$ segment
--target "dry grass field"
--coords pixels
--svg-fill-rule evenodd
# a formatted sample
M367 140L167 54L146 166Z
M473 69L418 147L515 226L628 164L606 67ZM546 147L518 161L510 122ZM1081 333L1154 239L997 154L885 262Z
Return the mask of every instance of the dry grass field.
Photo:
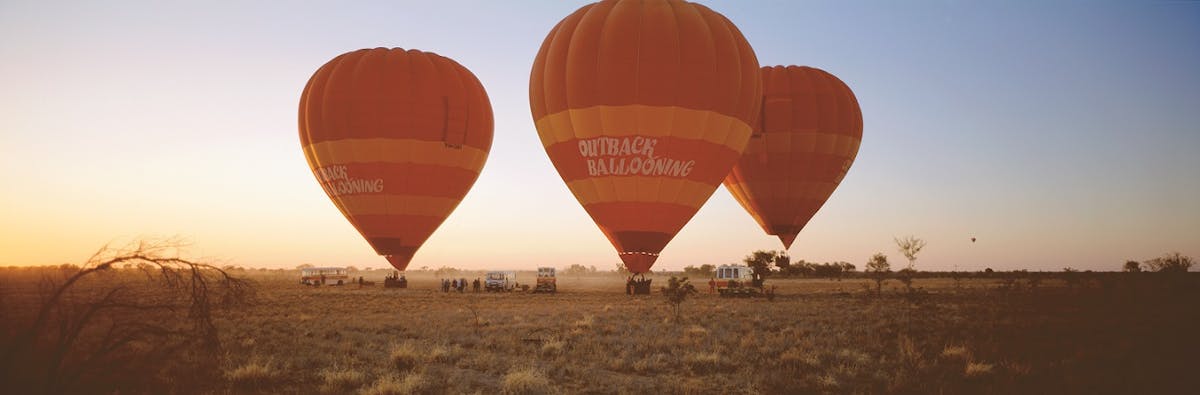
M559 294L441 292L432 273L409 273L410 289L382 289L383 271L363 274L376 286L301 286L295 271L236 271L232 274L251 280L257 291L250 304L213 311L221 348L211 364L195 353L184 353L151 368L130 360L128 369L143 369L146 383L118 392L243 393L351 393L372 394L457 393L1194 393L1189 375L1200 347L1200 300L1195 281L1165 283L1149 276L1108 273L1069 283L1054 279L1030 281L916 279L917 293L907 293L893 280L876 296L871 280L771 279L767 284L777 286L777 298L722 298L708 293L704 279L694 281L700 293L683 302L678 323L663 295L627 296L618 276L559 277ZM5 314L6 345L46 288L29 270L0 269L0 313ZM86 382L66 388L126 388L128 384L91 387ZM105 381L85 374L63 379ZM86 286L102 290L106 281L92 281ZM0 360L11 373L19 362ZM654 276L655 290L667 281ZM519 274L520 280L533 280L528 272ZM481 277L470 272L457 277Z

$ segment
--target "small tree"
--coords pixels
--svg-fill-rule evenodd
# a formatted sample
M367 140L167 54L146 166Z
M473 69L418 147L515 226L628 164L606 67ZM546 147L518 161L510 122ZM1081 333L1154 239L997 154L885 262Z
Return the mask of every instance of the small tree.
M1140 262L1132 260L1129 260L1124 263L1123 270L1125 272L1136 273L1142 271Z
M881 253L875 253L866 265L866 272L870 274L873 279L876 283L877 295L881 295L882 284L887 278L888 274L891 271L887 256Z
M1193 264L1193 258L1189 256L1185 256L1177 252L1173 252L1165 255L1159 258L1152 259L1145 262L1147 269L1151 271L1165 273L1183 273L1188 271Z
M667 299L667 303L671 306L674 319L676 323L680 322L680 307L689 295L696 294L697 292L693 285L689 281L687 277L678 278L673 275L668 281L668 286L660 288Z
M903 238L894 238L900 252L908 259L909 263L907 269L913 269L915 264L916 256L923 248L926 244L924 240L923 240L910 235Z
M744 258L743 262L752 269L754 274L760 279L765 279L771 272L770 266L775 262L779 255L779 253L775 251L770 251L758 250L749 255Z
M615 267L614 272L624 277L628 277L632 273L626 266L623 262L618 262Z
M568 275L578 276L583 275L589 273L589 269L587 267L580 264L573 264L563 269L563 274Z

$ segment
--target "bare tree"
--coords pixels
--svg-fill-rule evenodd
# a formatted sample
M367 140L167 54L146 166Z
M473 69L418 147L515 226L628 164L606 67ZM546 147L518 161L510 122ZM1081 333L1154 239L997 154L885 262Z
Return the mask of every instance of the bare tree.
M916 256L923 248L926 244L926 242L919 238L910 235L903 238L894 238L900 252L908 259L909 263L907 269L912 270L914 267Z
M214 372L221 348L213 313L215 309L236 306L252 299L253 286L217 267L178 258L178 242L141 241L124 248L102 248L83 265L56 269L63 278L60 282L48 278L38 299L24 305L33 307L32 314L4 311L3 331L14 335L0 341L0 377L7 389L22 393L69 393L162 392L163 388L154 388L156 378L164 380L159 374L174 367L176 372L197 375ZM187 355L188 362L179 362L182 355Z
M877 253L866 263L866 272L870 274L873 279L876 283L877 295L881 295L882 283L886 280L888 275L891 271L887 256L881 253Z
M1149 271L1168 273L1183 273L1188 271L1193 264L1193 258L1189 256L1184 256L1178 252L1174 252L1163 255L1164 256L1146 261L1145 265Z

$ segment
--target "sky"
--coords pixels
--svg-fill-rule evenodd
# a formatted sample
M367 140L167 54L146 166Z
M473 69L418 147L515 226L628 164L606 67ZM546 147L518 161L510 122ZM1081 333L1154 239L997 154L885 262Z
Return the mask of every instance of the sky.
M494 144L481 176L457 209L419 251L409 267L524 268L581 264L609 270L619 261L615 251L564 185L539 142L529 109L528 80L534 56L551 27L586 1L165 1L80 2L5 0L0 11L0 266L82 263L99 247L145 238L180 238L189 244L184 255L216 263L250 267L289 268L302 264L387 267L326 197L306 165L298 140L297 109L302 88L315 70L338 54L362 48L398 47L431 51L455 59L479 77L491 99L495 117ZM839 188L800 234L790 251L794 260L851 262L862 268L873 253L886 253L895 266L905 262L892 239L912 234L929 242L916 261L919 270L1118 270L1126 260L1144 260L1174 251L1200 258L1200 10L1200 2L1166 1L887 1L742 1L700 1L737 24L764 65L808 65L834 73L854 90L864 117L863 141L857 159ZM778 239L766 235L724 189L720 187L663 252L654 269L677 270L689 265L733 263L756 249L782 249Z

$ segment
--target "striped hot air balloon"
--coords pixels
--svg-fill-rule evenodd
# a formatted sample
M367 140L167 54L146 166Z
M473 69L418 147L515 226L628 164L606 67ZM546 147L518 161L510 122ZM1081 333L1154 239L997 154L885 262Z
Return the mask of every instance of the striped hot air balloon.
M754 218L767 234L778 236L786 248L790 247L797 235L831 195L843 178L857 155L863 131L862 115L857 100L848 86L831 74L817 68L790 66L762 67L763 103L762 116L742 157L723 183L734 197Z
M759 113L761 90L757 59L747 40L728 19L704 6L679 0L612 0L586 5L564 19L548 33L534 62L530 83L531 110L541 141L564 182L617 250L626 267L635 274L648 271L662 250L711 195L740 156Z
M492 109L484 88L471 72L451 59L432 53L413 50L376 48L358 50L338 56L321 67L310 79L301 97L299 115L300 140L307 161L318 181L337 207L375 250L399 270L404 270L417 250L456 207L476 180L487 158L492 143L493 127Z

